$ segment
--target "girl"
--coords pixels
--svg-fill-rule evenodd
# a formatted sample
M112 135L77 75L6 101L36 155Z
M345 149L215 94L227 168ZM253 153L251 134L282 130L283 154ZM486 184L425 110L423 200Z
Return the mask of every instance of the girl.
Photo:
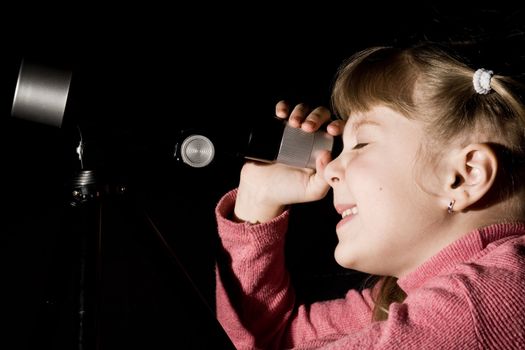
M293 168L278 164L246 163L242 169L239 187L223 196L216 209L222 252L217 265L217 317L238 349L327 348L430 349L477 348L525 349L525 192L522 179L525 171L525 113L522 87L510 78L479 67L470 67L442 48L428 44L404 49L380 47L365 50L355 55L341 67L334 85L332 100L334 111L347 120L330 123L327 131L336 136L344 126L342 153L331 161L328 153L317 159L316 170ZM341 266L383 277L373 287L362 291L350 290L343 299L298 306L285 266L283 253L290 204L322 199L333 188L334 206L342 218L336 227L338 241L334 257ZM321 106L310 113L300 104L289 114L289 124L312 132L329 119L330 112ZM275 114L284 118L288 116L286 104L279 102Z

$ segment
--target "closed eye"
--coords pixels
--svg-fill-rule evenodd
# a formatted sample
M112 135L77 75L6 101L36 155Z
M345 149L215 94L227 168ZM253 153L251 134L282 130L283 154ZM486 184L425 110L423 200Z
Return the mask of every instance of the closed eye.
M368 145L368 143L358 143L351 149L360 149Z

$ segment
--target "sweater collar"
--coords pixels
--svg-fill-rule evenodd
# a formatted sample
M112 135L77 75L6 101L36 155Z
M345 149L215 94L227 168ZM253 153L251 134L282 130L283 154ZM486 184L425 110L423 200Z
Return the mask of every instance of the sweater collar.
M398 280L398 285L407 293L421 286L428 279L452 268L459 263L467 261L479 254L485 247L491 243L510 236L519 236L525 234L525 223L520 222L514 223L501 223L488 226L474 230L454 242L432 257L413 271Z

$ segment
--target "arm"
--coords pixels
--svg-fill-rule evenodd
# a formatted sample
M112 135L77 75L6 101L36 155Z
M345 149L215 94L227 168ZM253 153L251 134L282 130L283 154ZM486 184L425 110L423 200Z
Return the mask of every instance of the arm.
M289 347L314 342L319 339L334 339L370 323L371 317L371 299L368 291L362 295L355 291L350 291L345 299L336 300L297 307L295 297L284 262L284 233L287 229L288 211L264 224L237 223L227 219L234 205L236 191L231 191L219 202L216 213L223 251L217 265L217 316L223 327L238 349L251 349L256 348L267 349Z
M278 217L264 224L254 225L247 223L237 223L226 219L231 214L237 191L231 191L219 203L216 210L219 232L223 250L219 256L217 264L217 288L216 293L217 317L238 349L267 348L267 344L280 337L293 308L295 301L294 294L290 287L288 274L284 267L284 234L288 220L288 212L284 212Z

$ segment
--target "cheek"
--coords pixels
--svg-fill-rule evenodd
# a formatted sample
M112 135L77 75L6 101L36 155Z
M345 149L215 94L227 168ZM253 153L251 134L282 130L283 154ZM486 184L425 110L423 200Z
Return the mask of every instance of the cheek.
M382 225L396 221L395 218L401 217L412 201L413 183L407 175L405 170L395 166L396 164L367 162L363 160L356 163L352 168L347 175L348 185L357 202L361 214L371 220L370 224L377 220L376 225Z
M383 163L370 161L364 158L360 159L355 159L347 169L346 176L347 183L357 192L366 191L367 195L372 195L381 194L385 188L388 188L393 180L391 174L392 172L389 166Z

